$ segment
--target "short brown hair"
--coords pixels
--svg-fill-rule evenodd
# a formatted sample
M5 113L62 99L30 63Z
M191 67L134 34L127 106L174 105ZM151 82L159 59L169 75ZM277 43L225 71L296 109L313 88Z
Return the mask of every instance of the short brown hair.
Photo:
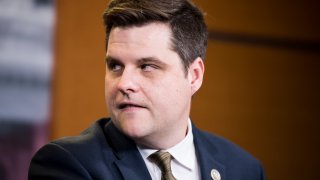
M172 31L172 49L178 53L183 62L184 67L186 72L191 64L197 57L201 57L204 61L206 52L208 35L207 29L202 12L190 1L186 0L112 0L109 4L103 15L106 34L106 48L107 46L110 33L113 27L120 27L141 26L147 24L147 23L158 22L168 23Z

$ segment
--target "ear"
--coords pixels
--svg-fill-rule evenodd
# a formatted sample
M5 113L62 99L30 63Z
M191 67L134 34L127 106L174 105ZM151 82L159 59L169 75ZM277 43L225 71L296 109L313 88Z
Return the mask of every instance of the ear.
M200 87L201 87L203 79L204 73L204 64L203 60L199 57L195 59L193 63L190 64L188 71L188 77L191 87L192 96Z

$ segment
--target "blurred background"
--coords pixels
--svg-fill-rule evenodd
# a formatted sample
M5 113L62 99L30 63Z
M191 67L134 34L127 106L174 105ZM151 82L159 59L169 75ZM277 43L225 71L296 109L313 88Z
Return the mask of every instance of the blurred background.
M51 119L51 99L52 65L54 61L53 36L56 10L53 1L47 0L0 0L0 180L20 180L27 179L27 171L31 157L37 149L47 142L50 132L48 128Z
M276 180L289 179L317 179L319 166L320 139L318 134L320 115L320 23L319 2L315 0L263 0L259 1L249 0L210 0L193 0L205 12L210 34L209 44L206 61L205 83L193 99L191 118L198 127L227 138L238 144L259 159L263 165L268 179ZM0 180L20 180L27 179L27 171L30 160L35 151L48 141L65 136L77 135L100 117L108 116L104 99L104 64L105 46L102 13L108 2L107 0L67 0L0 0Z

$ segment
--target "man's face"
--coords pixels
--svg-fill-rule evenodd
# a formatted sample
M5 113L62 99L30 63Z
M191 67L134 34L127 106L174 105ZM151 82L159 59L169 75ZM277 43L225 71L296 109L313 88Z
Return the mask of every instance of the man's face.
M159 23L153 23L138 27L132 27L124 28L118 27L111 30L106 57L107 62L105 81L105 93L107 105L113 122L117 128L143 146L155 147L156 146L164 146L160 141L168 140L166 147L184 137L187 129L187 121L189 114L192 95L195 91L192 85L193 76L190 70L185 74L181 60L177 53L171 50L170 40L171 34L170 28L167 24Z

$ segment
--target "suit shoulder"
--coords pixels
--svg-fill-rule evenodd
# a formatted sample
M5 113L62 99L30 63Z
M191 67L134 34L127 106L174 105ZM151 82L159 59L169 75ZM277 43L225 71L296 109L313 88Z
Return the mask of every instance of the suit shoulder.
M115 158L113 155L112 150L105 138L103 129L109 121L108 119L101 119L94 123L93 125L78 136L68 137L62 138L51 142L43 146L35 155L32 159L29 170L29 177L58 177L67 175L73 179L92 179L83 177L92 177L95 179L103 179L102 176L112 177L111 164ZM54 176L51 171L57 172ZM69 178L56 178L59 179L71 179ZM74 177L82 177L80 178L72 178Z
M53 141L46 145L54 145L58 146L66 151L67 151L81 161L88 162L95 160L99 161L103 155L103 153L110 152L111 154L112 150L106 139L103 128L108 124L110 120L104 118L97 121L90 127L77 136L64 137Z
M90 127L82 132L81 134L77 136L73 136L65 137L52 141L51 143L56 144L70 150L74 149L74 148L78 150L83 146L84 147L100 145L104 143L106 143L105 138L105 136L103 130L104 126L109 122L109 119L104 119L104 118L97 121Z
M198 130L197 134L201 140L205 147L206 146L211 151L216 153L217 154L216 158L224 162L236 162L242 164L250 165L255 166L261 166L259 161L249 153L245 150L236 144L220 136L207 132L199 130Z
M230 177L237 177L237 179L265 179L263 167L258 160L246 151L237 145L230 141L222 137L206 132L199 130L195 128L194 133L195 145L198 152L200 156L201 161L206 162L209 167L209 163L214 162L218 163L224 166L227 170ZM208 157L213 161L207 161Z

